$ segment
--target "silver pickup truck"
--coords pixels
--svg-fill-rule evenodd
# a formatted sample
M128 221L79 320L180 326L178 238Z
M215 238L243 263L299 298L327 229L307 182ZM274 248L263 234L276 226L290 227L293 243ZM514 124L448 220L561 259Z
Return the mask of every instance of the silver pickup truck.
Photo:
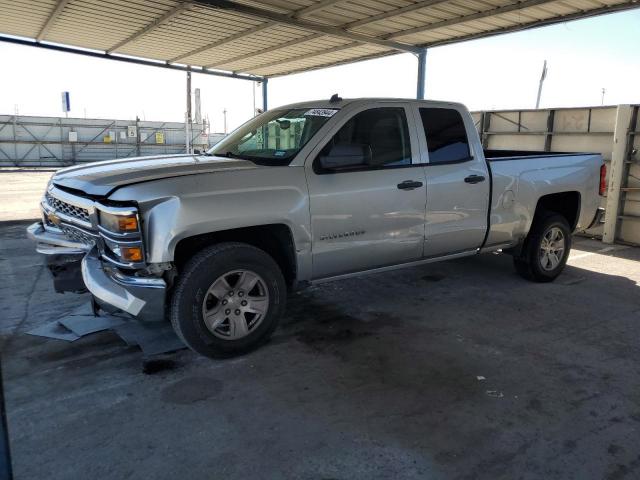
M37 242L37 250L47 256L57 291L90 291L99 309L124 311L143 320L170 320L179 336L196 352L215 358L248 351L268 339L284 310L288 291L312 283L500 250L513 254L516 271L531 281L550 282L561 273L570 251L572 231L585 229L596 221L604 179L603 160L599 154L498 151L484 151L467 108L457 103L392 99L344 100L334 95L331 100L300 103L276 108L253 118L204 154L161 156L115 160L65 168L53 175L42 200L42 221L28 227L29 236Z

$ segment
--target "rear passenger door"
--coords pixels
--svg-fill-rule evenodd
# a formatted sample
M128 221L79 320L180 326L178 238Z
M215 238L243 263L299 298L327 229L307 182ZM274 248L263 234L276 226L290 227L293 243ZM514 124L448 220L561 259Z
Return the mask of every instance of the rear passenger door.
M461 108L453 105L445 107L422 106L418 105L414 113L421 127L419 133L427 186L425 257L445 255L476 249L482 245L487 228L487 214L489 206L490 180L487 166L481 151L477 152L479 145L470 144L467 132L474 128L469 114Z
M425 208L426 201L424 169L419 163L417 132L410 106L404 102L387 102L378 108L357 108L334 127L329 134L329 138L312 153L305 166L310 197L313 275L316 279L419 260L423 253ZM364 146L372 153L367 163L356 167L332 169L323 169L319 159L337 145L345 147Z

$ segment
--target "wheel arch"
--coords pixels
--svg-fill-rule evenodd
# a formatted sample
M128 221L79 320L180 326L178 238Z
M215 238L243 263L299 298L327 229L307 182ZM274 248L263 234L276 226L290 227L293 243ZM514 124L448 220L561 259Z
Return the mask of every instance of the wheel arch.
M543 196L538 199L534 213L533 222L539 221L551 212L563 216L567 221L570 227L571 232L575 231L580 216L581 194L577 191L567 191L548 194Z
M251 245L264 251L272 257L280 268L288 286L294 286L297 280L298 267L296 257L295 243L293 233L288 225L275 223L270 224L237 228L205 233L186 237L178 241L174 249L173 261L179 272L190 258L197 252L208 246L225 242L239 242Z

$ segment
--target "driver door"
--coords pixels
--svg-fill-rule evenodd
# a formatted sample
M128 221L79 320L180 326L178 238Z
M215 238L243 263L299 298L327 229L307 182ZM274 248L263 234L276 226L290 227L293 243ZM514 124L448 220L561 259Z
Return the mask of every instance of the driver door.
M307 162L306 171L310 197L310 211L311 215L313 278L317 279L414 261L422 258L425 233L426 196L426 180L423 166L419 162L419 148L413 117L408 114L408 106L400 102L387 102L376 108L360 108L332 130L333 135L318 154ZM370 149L370 156L365 164L357 167L327 169L322 167L320 157L336 145L347 149L351 146Z

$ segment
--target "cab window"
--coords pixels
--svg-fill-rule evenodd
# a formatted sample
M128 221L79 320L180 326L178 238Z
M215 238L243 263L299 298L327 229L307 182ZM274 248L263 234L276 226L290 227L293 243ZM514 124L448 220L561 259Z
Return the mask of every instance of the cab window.
M442 108L421 108L419 109L425 134L429 155L429 164L464 162L471 159L470 151L465 126L461 115L457 110Z
M336 151L347 154L355 152L363 152L364 159L361 165L351 165L348 169L355 169L360 170L388 168L411 165L411 148L407 121L404 108L400 107L382 107L363 111L355 115L347 121L322 150L321 156L335 154Z

